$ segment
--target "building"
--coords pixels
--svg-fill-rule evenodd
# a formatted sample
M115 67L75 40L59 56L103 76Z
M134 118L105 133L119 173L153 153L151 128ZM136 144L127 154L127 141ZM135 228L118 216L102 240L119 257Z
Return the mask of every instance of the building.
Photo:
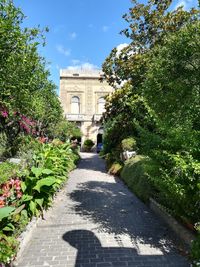
M99 70L90 70L86 69L74 70L62 69L64 70L60 70L60 98L64 111L65 118L70 121L75 122L80 128L83 134L81 141L82 145L85 139L89 139L93 140L95 144L102 142L102 138L103 130L100 120L104 111L105 101L105 96L111 93L114 89L110 86L105 81L101 82L100 77L102 76L102 72Z

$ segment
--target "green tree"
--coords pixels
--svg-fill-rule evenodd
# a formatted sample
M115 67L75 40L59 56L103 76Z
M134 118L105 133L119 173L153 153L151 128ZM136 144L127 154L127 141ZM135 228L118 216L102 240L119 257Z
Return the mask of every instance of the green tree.
M198 10L193 8L187 12L180 7L170 12L169 10L173 0L149 0L147 4L141 4L136 0L132 0L133 6L129 9L129 13L125 14L123 17L129 25L129 27L121 32L130 39L130 44L119 52L115 47L106 59L103 65L103 69L105 77L112 86L115 86L125 80L131 80L135 90L137 87L145 77L146 70L148 69L148 64L149 60L148 55L148 51L158 44L162 44L165 35L177 31L186 24L197 20L199 14Z
M39 55L38 51L38 47L45 44L44 33L49 29L31 28L25 28L21 26L25 17L19 8L15 7L12 0L1 0L0 3L0 86L0 132L6 134L7 150L11 147L15 147L17 136L21 133L33 133L39 135L44 134L49 135L53 126L63 120L63 111L56 93L56 87L49 79L49 72L46 68L46 63L44 58Z

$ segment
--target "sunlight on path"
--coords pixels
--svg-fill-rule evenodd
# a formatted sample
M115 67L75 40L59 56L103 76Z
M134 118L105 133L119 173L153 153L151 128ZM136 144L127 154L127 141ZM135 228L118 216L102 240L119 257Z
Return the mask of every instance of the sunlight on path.
M177 252L169 238L170 233L166 226L139 200L133 195L121 181L105 173L105 165L103 160L98 158L98 155L90 153L81 153L82 159L77 169L72 172L66 187L59 194L52 209L48 213L44 221L42 221L34 231L33 236L19 261L17 266L22 267L38 267L42 266L73 267L113 267L117 266L148 267L189 267L189 263L181 256Z

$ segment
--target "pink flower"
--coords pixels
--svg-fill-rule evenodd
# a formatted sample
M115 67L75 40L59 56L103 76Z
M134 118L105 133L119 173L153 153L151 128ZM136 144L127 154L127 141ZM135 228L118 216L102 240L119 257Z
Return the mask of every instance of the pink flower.
M15 180L14 179L10 179L9 184L9 185L13 186L15 184Z
M22 192L17 192L17 198L21 198L22 196Z
M4 192L2 196L6 198L7 198L11 196L11 192L9 191L5 192Z
M1 187L1 189L4 191L2 192L6 192L10 190L10 188L9 183L5 183L7 184L3 184Z
M9 117L8 116L8 112L4 110L2 112L1 110L1 115L5 118Z

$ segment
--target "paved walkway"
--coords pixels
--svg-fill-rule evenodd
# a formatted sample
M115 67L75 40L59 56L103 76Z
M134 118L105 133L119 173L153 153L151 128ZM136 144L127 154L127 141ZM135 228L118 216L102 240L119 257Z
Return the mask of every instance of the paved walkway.
M48 212L46 219L40 223L34 232L32 238L19 261L18 267L40 267L44 266L59 267L121 267L125 266L138 267L188 267L189 263L183 257L178 254L169 238L169 233L165 225L139 200L124 186L122 182L105 173L103 160L99 159L97 155L87 153L87 154L82 153L82 159L78 168L71 173L70 178L65 189L59 195L52 210Z

